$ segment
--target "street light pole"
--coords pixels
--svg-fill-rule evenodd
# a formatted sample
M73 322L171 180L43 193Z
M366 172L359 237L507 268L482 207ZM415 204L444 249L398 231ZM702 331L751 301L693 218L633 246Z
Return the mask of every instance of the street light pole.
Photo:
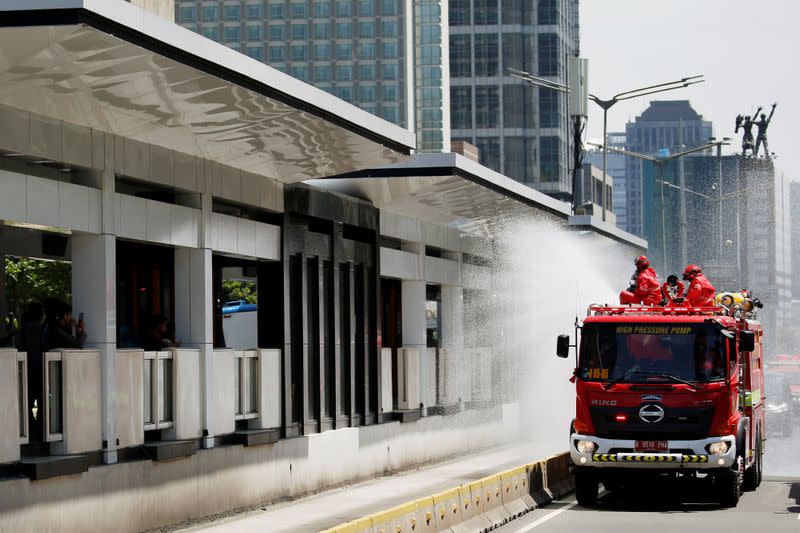
M612 152L652 162L656 166L658 173L658 180L660 189L661 225L662 251L664 272L667 272L666 249L665 210L663 167L668 161L682 158L687 155L698 152L707 150L714 146L725 145L729 144L727 137L721 141L709 142L703 145L664 157L658 157L639 153L598 144L590 142L590 145L601 148L611 150ZM683 193L684 191L695 192L684 188L682 182L680 186L667 184L678 189ZM694 193L707 198L711 198L699 193Z
M702 75L697 75L683 78L679 80L643 87L619 93L608 100L604 100L590 93L589 98L597 104L603 109L604 116L603 121L603 140L602 144L603 148L602 205L602 220L605 221L606 217L607 194L606 190L607 154L607 113L610 108L618 102L634 98L666 91L687 87L694 84L703 82Z

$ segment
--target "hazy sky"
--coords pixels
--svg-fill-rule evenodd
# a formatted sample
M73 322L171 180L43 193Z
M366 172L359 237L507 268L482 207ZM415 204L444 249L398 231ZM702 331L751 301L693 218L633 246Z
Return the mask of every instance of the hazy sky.
M741 133L733 135L736 114L752 114L760 104L768 111L774 101L778 106L768 131L770 151L777 153L776 167L793 180L800 180L800 139L792 133L792 124L800 120L800 0L582 0L580 4L581 56L589 59L589 92L605 99L623 91L698 74L704 74L707 82L686 88L618 103L608 112L609 131L624 131L625 123L641 113L652 99L688 99L704 119L712 121L715 137L733 137L728 151L741 150ZM602 110L591 102L587 135L592 138L602 139Z

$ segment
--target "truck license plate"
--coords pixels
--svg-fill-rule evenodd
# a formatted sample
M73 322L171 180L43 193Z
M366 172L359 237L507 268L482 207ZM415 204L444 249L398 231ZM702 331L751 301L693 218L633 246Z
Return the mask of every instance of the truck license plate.
M668 441L642 440L636 440L634 450L637 453L644 453L653 452L664 453L669 451Z

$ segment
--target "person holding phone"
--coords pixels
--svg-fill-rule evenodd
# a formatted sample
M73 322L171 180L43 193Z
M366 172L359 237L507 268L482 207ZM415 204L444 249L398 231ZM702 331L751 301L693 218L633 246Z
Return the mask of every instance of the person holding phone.
M54 306L53 314L48 320L48 328L46 337L48 350L60 348L83 349L87 336L85 328L85 323L83 319L83 313L81 313L78 321L75 320L72 313L72 307L68 304L60 302Z

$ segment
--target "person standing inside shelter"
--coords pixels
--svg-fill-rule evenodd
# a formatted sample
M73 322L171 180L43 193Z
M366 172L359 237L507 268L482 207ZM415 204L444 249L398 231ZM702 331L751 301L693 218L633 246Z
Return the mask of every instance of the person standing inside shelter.
M46 348L49 350L60 348L75 349L83 349L87 336L85 329L85 323L83 319L76 321L73 316L71 305L60 302L54 306L53 316L48 319L48 323L46 331Z

